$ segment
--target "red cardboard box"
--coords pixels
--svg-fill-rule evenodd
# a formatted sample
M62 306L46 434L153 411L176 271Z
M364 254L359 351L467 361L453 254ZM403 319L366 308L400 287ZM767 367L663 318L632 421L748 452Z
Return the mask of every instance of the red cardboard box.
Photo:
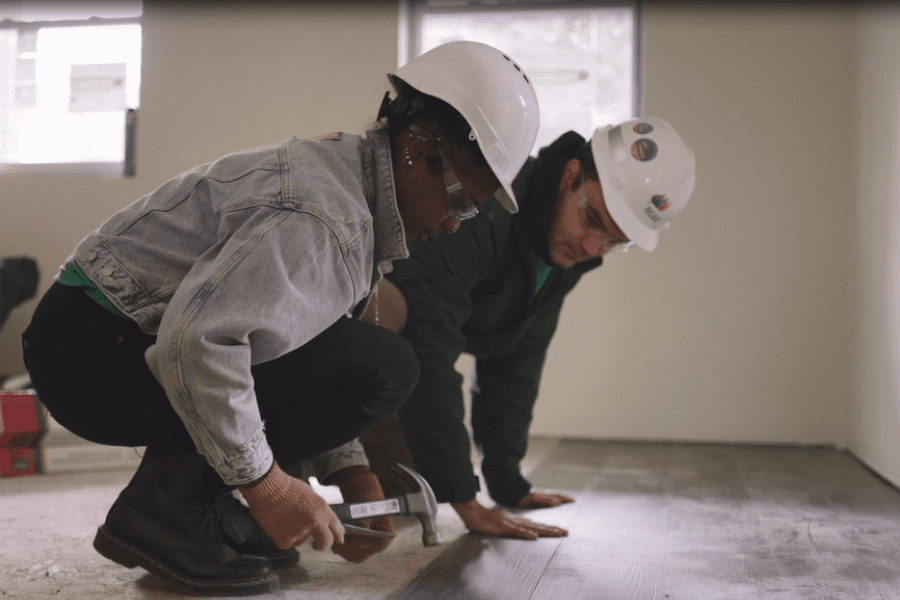
M44 472L44 462L43 451L39 443L37 446L26 448L6 448L0 449L0 477L7 477L21 475L25 475Z
M39 444L46 432L47 426L46 412L33 391L0 391L0 449L13 448L26 448L35 446Z

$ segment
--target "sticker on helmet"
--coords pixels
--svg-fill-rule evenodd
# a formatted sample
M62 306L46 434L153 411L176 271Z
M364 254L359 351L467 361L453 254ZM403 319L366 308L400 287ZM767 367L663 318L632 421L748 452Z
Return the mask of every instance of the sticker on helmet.
M646 134L652 132L654 128L651 124L643 122L639 122L633 127L633 131L638 134Z
M651 199L651 201L658 211L662 212L669 208L671 204L667 196L663 195L654 195Z
M641 138L634 142L631 147L631 153L634 158L641 161L648 161L654 159L657 153L658 148L655 142L648 138Z

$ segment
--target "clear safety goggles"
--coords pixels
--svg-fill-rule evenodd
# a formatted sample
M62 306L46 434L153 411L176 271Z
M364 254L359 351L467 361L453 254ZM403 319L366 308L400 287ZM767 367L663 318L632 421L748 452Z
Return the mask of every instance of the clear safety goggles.
M611 253L625 253L635 244L631 241L619 240L610 236L598 214L589 214L588 210L589 202L585 194L584 184L585 184L583 170L579 176L579 198L577 204L582 228L586 235L590 235L601 239L603 249L600 255Z
M478 214L477 202L466 192L456 176L449 161L438 146L437 151L441 158L443 164L444 180L449 199L448 217L457 217L460 221L471 218Z

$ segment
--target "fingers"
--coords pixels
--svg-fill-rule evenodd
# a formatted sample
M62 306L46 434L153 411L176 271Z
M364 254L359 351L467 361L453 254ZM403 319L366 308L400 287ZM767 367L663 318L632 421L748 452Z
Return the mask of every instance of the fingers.
M351 535L346 538L346 543L341 545L335 544L331 550L346 560L356 563L361 563L373 555L385 550L389 544L391 540L371 538Z
M509 515L499 510L485 510L479 512L477 517L469 518L466 522L469 531L473 533L495 537L505 537L530 540L535 540L540 537L560 537L569 534L566 530L556 527L533 522L523 518Z
M343 544L345 540L345 529L343 525L336 517L330 525L331 530L334 537L335 543L339 544Z
M373 555L384 551L391 543L391 539L374 538L356 535L347 535L344 543L335 543L332 549L338 555L351 562L360 563ZM393 533L394 529L390 517L372 519L371 530Z
M329 549L333 546L334 540L334 536L332 532L329 528L323 528L317 530L315 534L313 534L313 541L312 546L314 550L320 551Z
M332 547L335 542L342 543L344 539L344 528L323 498L317 494L309 485L287 475L274 463L268 474L259 482L247 487L242 487L241 491L248 503L251 515L280 549L287 549L303 543L309 536L313 538L313 549L324 550Z
M530 492L517 503L517 507L522 508L543 508L559 506L564 503L574 502L574 498L564 494L552 493Z
M520 539L535 540L539 537L538 533L530 528L517 523L511 519L506 519L501 524L501 528L500 535L504 537L511 537Z
M537 523L528 520L520 517L507 517L507 520L515 524L516 528L520 531L526 532L535 539L538 537L562 537L568 535L568 531L559 527Z
M535 523L530 523L524 527L541 537L563 537L568 535L568 531L559 527Z
M562 503L559 499L545 495L529 494L518 503L516 507L523 508L546 508L558 506Z
M337 544L339 545L344 544L345 532L343 524L329 511L330 514L326 517L324 525L317 528L313 534L313 549L319 551L331 549L333 545Z

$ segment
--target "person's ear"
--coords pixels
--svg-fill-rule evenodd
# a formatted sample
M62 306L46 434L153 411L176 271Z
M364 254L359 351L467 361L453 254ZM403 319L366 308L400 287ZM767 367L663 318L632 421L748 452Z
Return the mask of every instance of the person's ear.
M573 190L578 180L582 167L580 162L577 158L573 158L566 162L559 185L560 196L570 190Z

